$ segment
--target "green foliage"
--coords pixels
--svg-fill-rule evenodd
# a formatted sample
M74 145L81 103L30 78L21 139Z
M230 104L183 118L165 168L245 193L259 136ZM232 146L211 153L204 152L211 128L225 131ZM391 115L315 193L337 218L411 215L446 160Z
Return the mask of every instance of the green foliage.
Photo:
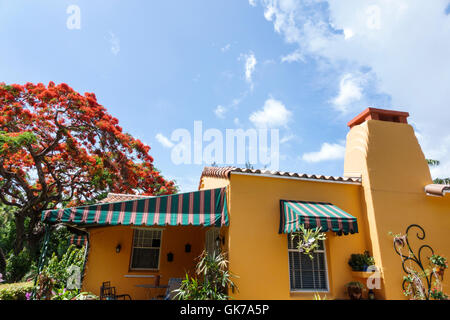
M75 296L74 300L99 300L99 297L96 295L90 292L82 292Z
M429 258L430 260L430 262L437 266L445 269L448 268L448 263L446 258L442 256L435 254L434 254Z
M0 274L2 274L2 275L6 273L6 262L7 264L6 258L1 247L0 248ZM1 279L0 281L1 283Z
M36 142L36 137L33 133L29 132L25 132L18 134L13 135L10 133L4 131L0 131L0 154L5 151L5 148L8 148L10 152L13 151L13 152L18 150L24 146L30 145Z
M439 160L427 159L426 160L429 166L438 166L440 165L440 161Z
M58 226L53 230L51 231L48 246L47 252L51 253L55 252L58 257L61 258L67 251L69 247L69 240L70 238L73 234L69 231L68 231L66 227L61 225L62 226ZM41 246L42 248L42 244L41 242ZM51 257L47 257L48 259Z
M365 287L361 282L357 281L354 281L350 282L346 284L345 285L346 288L352 287L353 288L358 288L362 290L363 292L365 289Z
M67 250L59 260L58 257L54 252L51 258L47 264L41 272L46 275L55 281L54 286L59 289L65 288L67 281L71 275L69 272L70 266L74 265L80 268L80 271L83 267L84 261L84 254L85 250L84 247L79 249L74 245L70 245Z
M437 289L432 289L430 293L430 297L431 297L436 300L448 300L448 296L443 292Z
M27 294L31 294L31 293L33 289L33 282L20 282L22 283L18 283L6 284L0 285L0 300L26 300L27 298Z
M301 252L307 255L313 260L313 254L320 246L319 241L326 240L326 234L323 232L321 232L321 227L317 227L313 229L307 228L302 224L300 226L300 231L295 232L291 234L291 238L295 241L297 241L297 249Z
M436 178L432 181L436 184L450 184L450 178L448 177L446 178ZM427 162L429 166L434 167L438 166L440 165L440 161L431 159L426 159Z
M196 273L197 277L191 277L187 274L179 289L175 290L176 294L174 299L185 300L225 300L229 298L227 292L228 288L237 289L237 287L234 283L231 278L236 276L232 275L228 270L228 262L225 253L213 254L209 255L203 250L196 267Z
M17 282L21 280L26 274L29 270L32 262L29 252L25 247L18 255L11 254L7 260L6 267L6 278L8 282Z
M13 250L16 233L16 229L14 219L13 208L0 204L0 246L7 259L9 251Z
M436 184L450 184L450 178L437 178L432 181Z
M59 288L54 291L54 295L52 296L51 300L71 300L77 296L78 296L79 292L79 289L69 290L65 288Z
M375 261L373 257L371 256L370 255L368 251L364 251L364 253L362 254L351 254L351 256L349 260L348 259L348 263L351 267L353 271L365 271L369 265L370 266L375 265Z
M327 298L325 294L322 298L318 292L315 292L314 296L314 300L327 300Z

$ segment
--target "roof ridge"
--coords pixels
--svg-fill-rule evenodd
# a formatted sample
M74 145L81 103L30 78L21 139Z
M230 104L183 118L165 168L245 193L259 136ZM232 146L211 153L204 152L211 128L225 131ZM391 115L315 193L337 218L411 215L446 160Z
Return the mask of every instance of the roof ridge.
M361 183L361 177L352 177L334 176L300 173L283 171L264 169L260 169L240 168L232 166L216 167L206 166L203 170L200 179L200 186L203 177L209 177L222 178L229 179L231 173L233 172L237 173L254 174L270 175L284 177L288 177L306 179L328 181L344 182L355 183Z

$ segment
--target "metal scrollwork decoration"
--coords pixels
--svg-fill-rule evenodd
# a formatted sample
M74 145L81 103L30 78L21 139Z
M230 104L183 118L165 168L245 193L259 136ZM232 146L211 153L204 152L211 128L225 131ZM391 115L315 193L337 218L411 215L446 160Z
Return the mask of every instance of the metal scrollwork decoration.
M433 282L433 272L429 272L429 269L424 264L425 261L430 262L427 257L424 261L422 255L424 251L430 251L430 256L434 254L434 250L427 244L420 246L416 254L411 247L408 234L410 230L414 228L418 229L416 236L419 240L425 240L425 232L423 228L417 224L413 224L408 226L404 235L400 236L394 236L394 250L402 259L402 268L407 275L404 279L402 285L403 290L408 290L408 282L414 284L414 288L412 293L415 297L417 293L422 298L429 300L430 298L430 294ZM422 279L426 279L426 289L423 285ZM407 254L403 254L405 247L407 250Z

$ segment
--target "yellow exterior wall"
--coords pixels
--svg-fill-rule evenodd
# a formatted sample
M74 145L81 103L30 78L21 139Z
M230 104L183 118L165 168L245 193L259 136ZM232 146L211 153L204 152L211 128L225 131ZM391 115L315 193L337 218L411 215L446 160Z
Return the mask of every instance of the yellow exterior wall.
M344 170L346 175L351 176L360 174L362 178L364 194L364 199L366 203L370 238L373 245L373 251L376 261L382 268L384 275L385 299L405 299L401 291L401 285L404 273L401 266L401 258L394 252L392 239L387 232L403 233L410 224L418 224L423 227L426 233L425 241L416 241L417 229L412 229L409 234L415 253L422 244L428 244L438 253L450 259L450 243L449 239L450 223L450 197L432 197L425 194L424 187L432 182L428 166L412 127L407 124L370 120L352 128L347 137L347 144ZM444 277L444 293L450 287L449 277ZM429 252L424 249L421 260L426 262Z
M117 294L130 294L133 299L148 299L151 293L165 294L165 289L150 289L135 287L136 284L154 284L154 278L126 278L125 275L161 275L161 284L167 284L169 278L175 277L184 279L186 271L192 272L195 268L196 260L204 248L205 233L207 229L202 227L186 226L175 227L169 226L156 228L163 229L160 256L160 267L158 271L129 271L133 236L133 228L125 225L90 229L90 248L83 283L83 290L92 292L98 295L101 284L105 281L111 281L111 285L116 287ZM175 255L172 262L167 262L167 255L170 251ZM191 244L191 253L185 253L185 247L187 243ZM116 253L115 249L117 244L121 244L121 253Z
M233 293L233 298L238 299L312 299L315 292L303 293L290 293L287 234L278 234L280 215L279 199L294 200L329 201L358 218L358 227L362 232L352 235L338 237L332 232L328 232L326 244L330 291L321 295L327 294L327 298L346 298L344 284L353 280L350 268L347 263L351 253L360 253L369 248L364 233L366 223L361 204L361 186L337 183L320 182L236 174L231 173L229 192L230 196L230 225L228 231L228 245L230 264L230 271L240 277L236 281L240 292ZM204 188L209 189L208 179L204 179Z

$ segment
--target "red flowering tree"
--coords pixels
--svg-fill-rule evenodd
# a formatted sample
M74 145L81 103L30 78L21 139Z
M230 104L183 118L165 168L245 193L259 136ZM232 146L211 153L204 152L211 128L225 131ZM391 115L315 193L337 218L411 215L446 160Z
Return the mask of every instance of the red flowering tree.
M177 191L172 181L166 181L153 166L153 159L149 154L149 147L121 130L117 119L108 114L105 108L98 103L93 93L79 94L64 83L56 85L51 81L48 86L41 84L7 85L0 82L0 203L15 207L16 237L15 253L21 252L26 240L32 246L37 244L42 234L39 224L41 211L54 208L58 204L70 206L94 199L105 192L138 193L150 195L170 194Z

